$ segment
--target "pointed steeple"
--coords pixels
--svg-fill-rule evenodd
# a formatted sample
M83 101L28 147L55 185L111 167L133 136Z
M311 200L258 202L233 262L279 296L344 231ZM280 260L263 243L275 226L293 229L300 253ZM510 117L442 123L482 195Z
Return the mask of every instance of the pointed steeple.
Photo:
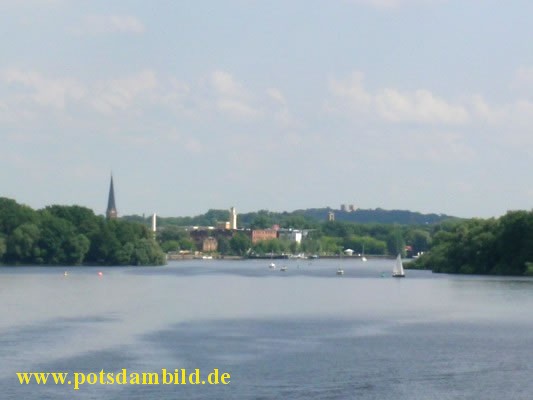
M106 214L107 219L115 219L119 216L116 209L114 191L113 180L113 176L111 175L110 187L109 191L108 204Z

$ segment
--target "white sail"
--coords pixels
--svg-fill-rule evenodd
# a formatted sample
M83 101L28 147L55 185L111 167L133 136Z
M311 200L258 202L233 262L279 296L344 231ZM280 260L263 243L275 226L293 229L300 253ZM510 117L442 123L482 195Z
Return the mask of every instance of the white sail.
M400 254L398 254L393 270L393 276L397 276L400 277L405 276L402 260Z

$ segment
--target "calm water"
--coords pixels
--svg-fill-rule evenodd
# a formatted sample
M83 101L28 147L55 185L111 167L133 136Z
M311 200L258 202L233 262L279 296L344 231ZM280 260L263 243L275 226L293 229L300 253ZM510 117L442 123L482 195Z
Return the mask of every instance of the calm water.
M409 270L405 279L390 278L393 260L351 260L279 261L289 267L286 272L268 270L268 261L229 261L200 260L176 262L158 268L0 267L0 382L2 399L407 399L531 399L533 388L533 280L514 278L458 277ZM231 382L228 386L190 385L170 386L82 385L78 391L67 385L19 385L17 371L117 372L124 368L136 372L199 368L206 374L215 368L231 373ZM345 276L335 276L339 265L345 269Z

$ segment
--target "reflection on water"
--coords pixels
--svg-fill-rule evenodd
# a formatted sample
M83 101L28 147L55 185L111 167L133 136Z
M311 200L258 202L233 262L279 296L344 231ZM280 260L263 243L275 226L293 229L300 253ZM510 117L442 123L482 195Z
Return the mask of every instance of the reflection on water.
M72 388L57 386L21 386L14 373L18 371L118 371L123 368L138 371L184 368L220 369L232 372L232 382L229 386L197 387L84 386L75 395L81 398L177 398L303 398L414 399L443 398L525 399L533 387L529 380L533 367L527 356L533 345L532 321L529 312L533 303L533 280L526 278L476 277L438 275L423 271L407 271L407 279L399 280L390 277L393 260L373 260L363 263L358 260L283 260L288 271L270 270L266 261L231 261L200 260L175 262L163 267L122 268L54 267L0 267L0 300L2 304L0 323L0 381L9 398L72 398ZM340 264L344 270L344 276L335 275Z

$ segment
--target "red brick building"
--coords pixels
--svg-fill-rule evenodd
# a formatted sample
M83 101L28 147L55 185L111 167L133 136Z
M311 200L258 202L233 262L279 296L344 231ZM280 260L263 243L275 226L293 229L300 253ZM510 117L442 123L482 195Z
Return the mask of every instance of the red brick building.
M278 231L274 229L260 229L256 230L251 230L250 233L252 244L256 244L256 243L261 241L266 240L276 239L278 235Z

